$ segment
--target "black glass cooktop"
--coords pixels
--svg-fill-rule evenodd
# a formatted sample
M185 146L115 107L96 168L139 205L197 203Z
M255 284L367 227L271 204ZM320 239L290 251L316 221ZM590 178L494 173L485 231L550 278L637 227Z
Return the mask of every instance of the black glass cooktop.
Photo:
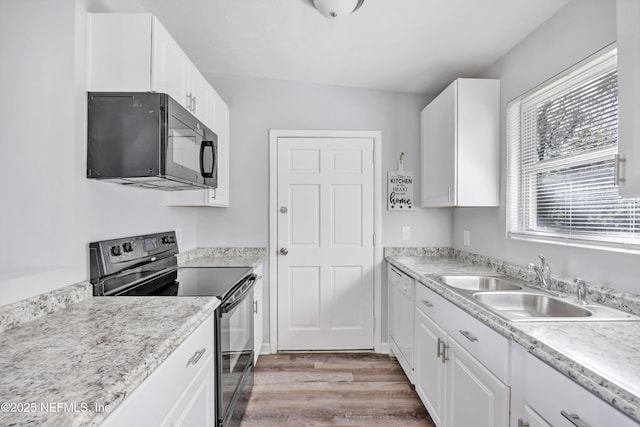
M215 296L223 300L231 293L234 289L252 270L246 267L191 267L187 268L178 268L173 280L162 283L150 283L140 286L121 294L123 296Z

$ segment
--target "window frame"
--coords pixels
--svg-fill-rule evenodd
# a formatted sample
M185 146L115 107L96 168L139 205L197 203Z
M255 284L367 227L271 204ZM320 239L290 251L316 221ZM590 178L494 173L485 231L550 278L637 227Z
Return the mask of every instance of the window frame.
M522 110L539 104L541 100L548 100L555 96L568 93L572 89L611 69L612 65L617 68L617 45L613 43L580 62L512 100L506 105L506 174L507 178L506 193L506 214L505 229L507 238L512 239L623 252L640 253L640 235L636 239L616 233L602 234L595 232L587 235L573 234L568 227L565 234L551 229L538 228L537 196L541 186L534 179L537 173L555 171L575 165L586 165L588 161L607 160L618 154L618 143L613 147L598 148L558 158L545 159L535 164L522 167L521 160L523 141L521 130ZM529 187L524 197L518 192L526 186ZM528 176L531 181L528 185L521 182Z

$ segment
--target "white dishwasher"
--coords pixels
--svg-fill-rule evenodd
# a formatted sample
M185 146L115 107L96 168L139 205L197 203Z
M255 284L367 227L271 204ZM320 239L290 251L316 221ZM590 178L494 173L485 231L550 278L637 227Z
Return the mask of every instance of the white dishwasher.
M411 383L414 382L413 378L414 308L415 283L413 279L408 276L392 265L388 264L389 314L390 346L393 353L397 358L404 371Z

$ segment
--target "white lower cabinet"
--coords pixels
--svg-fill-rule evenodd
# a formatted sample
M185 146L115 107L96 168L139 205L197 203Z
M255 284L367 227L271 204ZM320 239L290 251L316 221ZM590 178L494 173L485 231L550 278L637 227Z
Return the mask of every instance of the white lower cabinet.
M509 427L510 389L508 385L508 368L504 370L500 369L495 374L486 367L493 364L509 364L509 340L496 333L422 285L418 284L416 288L414 378L416 391L436 425L440 427Z
M446 358L448 363L446 389L446 407L444 425L450 427L509 427L509 397L510 389L471 355L449 337L447 345Z
M442 346L446 341L448 335L420 310L416 310L415 339L415 348L416 358L414 366L414 373L415 389L437 427L442 425L442 421L445 408L445 382L447 365L440 361Z
M214 422L214 405L211 403L214 402L214 373L210 366L214 363L212 354L209 354L207 358L191 383L172 408L160 424L161 427L198 426L212 426Z
M525 357L525 372L523 400L522 408L514 408L518 413L518 425L522 427L552 426L557 427L570 427L574 426L587 427L638 427L639 424L564 375L534 356L527 353Z
M103 427L179 426L214 426L216 421L215 411L214 320L211 315L141 384L104 420Z

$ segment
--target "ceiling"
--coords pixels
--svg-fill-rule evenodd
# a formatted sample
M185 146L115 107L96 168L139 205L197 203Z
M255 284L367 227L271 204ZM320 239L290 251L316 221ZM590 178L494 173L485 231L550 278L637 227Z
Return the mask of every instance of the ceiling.
M91 10L120 12L147 11L156 15L202 72L250 76L417 93L436 94L457 77L473 77L491 65L566 4L570 0L367 0L355 14L336 20L327 19L314 9L307 0L136 0L96 0Z

